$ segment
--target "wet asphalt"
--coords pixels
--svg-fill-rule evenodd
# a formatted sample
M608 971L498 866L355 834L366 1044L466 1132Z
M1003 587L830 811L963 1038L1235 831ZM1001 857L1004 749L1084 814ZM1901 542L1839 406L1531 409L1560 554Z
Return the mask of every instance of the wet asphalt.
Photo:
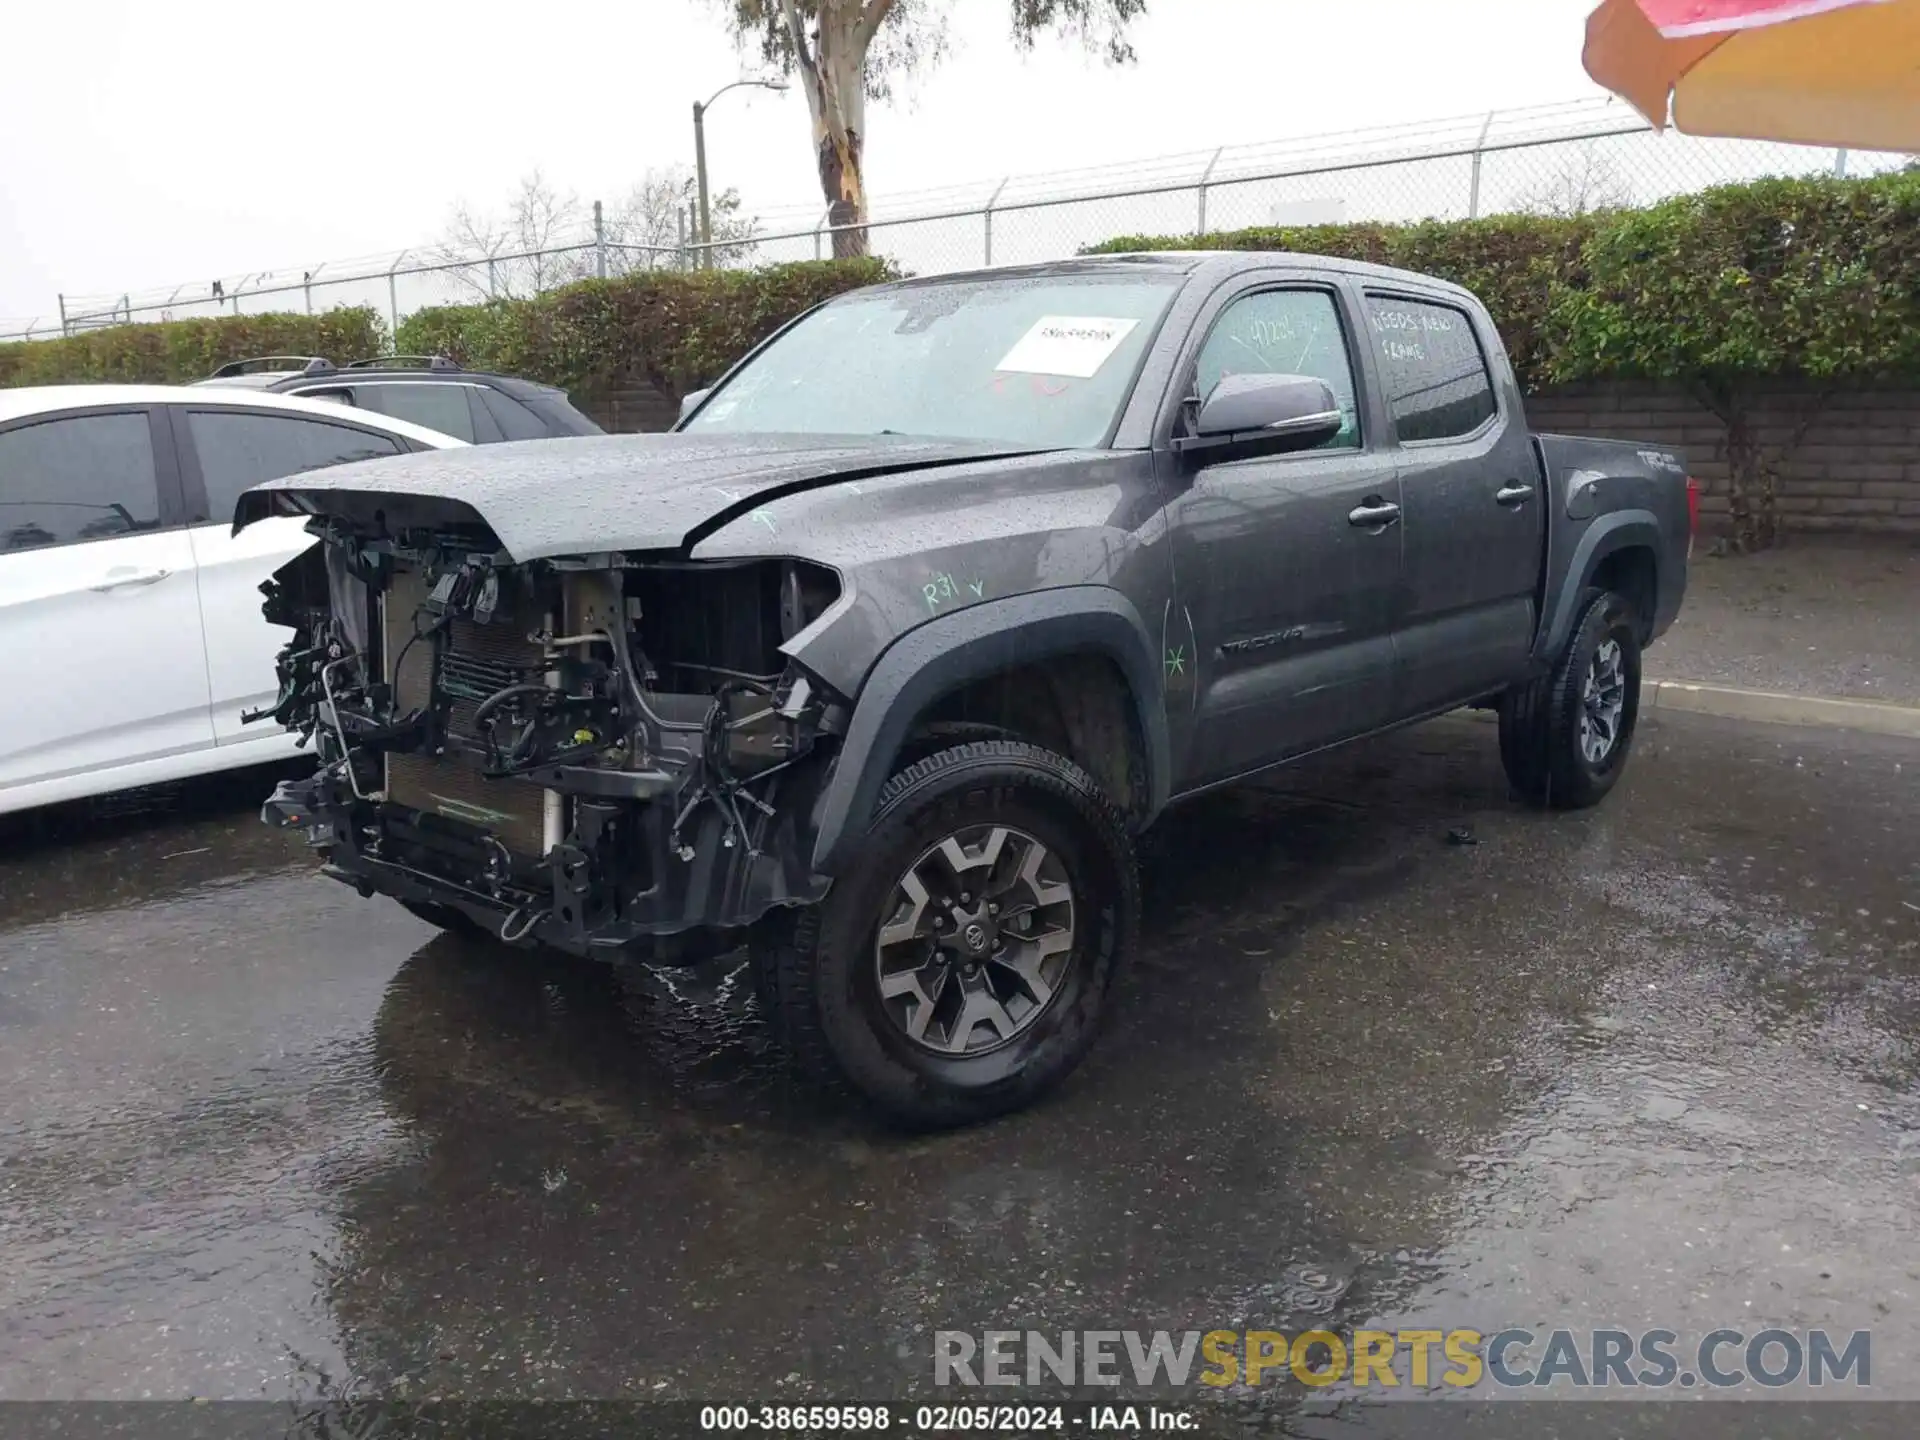
M1546 817L1509 802L1487 723L1458 717L1359 747L1174 812L1145 848L1146 940L1100 1047L1064 1091L1032 1112L955 1136L904 1138L789 1082L764 1038L738 961L651 977L461 943L316 875L298 844L256 823L257 773L92 813L74 810L0 828L0 1399L397 1395L406 1397L927 1398L933 1331L1468 1326L1872 1329L1875 1392L1920 1398L1920 744L1650 715L1625 783L1599 811ZM1356 1434L1410 1410L1277 1389L1207 1402Z

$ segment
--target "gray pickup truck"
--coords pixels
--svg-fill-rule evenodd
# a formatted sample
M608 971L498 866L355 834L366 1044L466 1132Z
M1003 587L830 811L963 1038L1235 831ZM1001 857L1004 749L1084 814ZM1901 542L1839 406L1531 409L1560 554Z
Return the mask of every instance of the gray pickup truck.
M800 1062L910 1124L956 1124L1022 1105L1062 1079L1087 1052L1137 931L1134 837L1174 803L1335 745L1467 705L1498 707L1501 754L1517 795L1548 807L1592 805L1621 774L1634 732L1642 648L1673 621L1684 591L1695 514L1681 460L1658 446L1534 435L1498 334L1471 293L1428 277L1314 257L1245 253L1119 256L890 284L841 296L790 323L689 404L675 433L505 444L361 463L275 481L242 495L234 523L303 514L320 542L268 584L267 618L292 628L272 717L314 739L318 773L280 787L263 818L305 831L332 876L456 932L656 964L688 963L745 944L771 1025Z

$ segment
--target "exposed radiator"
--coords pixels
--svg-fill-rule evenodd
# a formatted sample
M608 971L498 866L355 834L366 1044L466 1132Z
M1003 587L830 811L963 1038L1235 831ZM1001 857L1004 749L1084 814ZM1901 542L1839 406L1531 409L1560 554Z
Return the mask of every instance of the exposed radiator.
M459 757L390 753L387 758L386 785L388 800L493 833L511 851L536 858L546 851L546 792L537 786L514 780L489 780L473 762ZM448 727L454 735L477 739L472 719L480 701L542 661L541 650L526 638L541 622L503 614L487 626L456 618L444 634L443 688L453 695ZM411 645L416 615L428 595L422 574L406 569L396 574L384 597L385 650L397 709L402 713L427 706L432 698L433 642L426 637Z

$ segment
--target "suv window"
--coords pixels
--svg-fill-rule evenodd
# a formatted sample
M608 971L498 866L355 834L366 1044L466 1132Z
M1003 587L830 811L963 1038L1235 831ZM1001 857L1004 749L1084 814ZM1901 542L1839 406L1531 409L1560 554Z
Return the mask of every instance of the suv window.
M1370 293L1366 299L1368 317L1380 363L1386 394L1398 437L1401 442L1450 438L1471 434L1495 414L1497 408L1491 376L1468 314L1453 307Z
M1201 349L1196 366L1196 392L1203 399L1224 376L1244 374L1294 374L1318 377L1330 385L1343 417L1342 429L1318 449L1358 448L1360 439L1356 392L1345 335L1335 301L1329 292L1311 289L1262 291L1233 301L1221 314Z
M525 405L491 388L482 388L476 392L507 441L545 438L553 433L547 425Z
M355 401L362 407L472 443L477 439L468 400L475 388L463 384L427 382L396 382L392 383L360 383L353 387Z
M189 411L189 424L204 483L211 519L223 520L231 516L240 493L251 486L288 475L349 462L399 454L403 448L395 439L346 426L298 417L231 411Z
M157 529L161 519L149 417L143 412L65 418L34 423L0 433L0 553L83 542Z

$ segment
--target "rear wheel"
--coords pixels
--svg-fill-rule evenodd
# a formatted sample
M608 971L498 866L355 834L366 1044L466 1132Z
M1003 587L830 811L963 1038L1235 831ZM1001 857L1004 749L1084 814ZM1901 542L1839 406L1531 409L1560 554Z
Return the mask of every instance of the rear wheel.
M1617 782L1629 754L1637 720L1641 667L1638 623L1629 601L1615 592L1589 591L1565 651L1550 676L1509 690L1499 707L1501 756L1511 785L1528 802L1560 809L1584 808L1598 803Z
M754 949L759 992L776 1031L806 1071L847 1084L892 1118L918 1127L959 1125L1024 1106L1065 1078L1091 1047L1114 978L1133 942L1139 903L1132 848L1121 816L1086 773L1062 757L1019 741L982 741L947 748L910 766L888 784L864 843L821 906L776 920Z

